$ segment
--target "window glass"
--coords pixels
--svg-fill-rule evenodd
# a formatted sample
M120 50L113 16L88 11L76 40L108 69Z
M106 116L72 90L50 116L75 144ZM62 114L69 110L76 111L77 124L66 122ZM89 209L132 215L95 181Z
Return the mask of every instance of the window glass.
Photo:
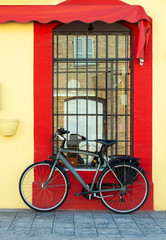
M70 131L70 134L66 135L67 142L65 147L69 149L77 149L88 151L99 151L101 146L94 141L98 139L117 140L117 144L107 151L107 156L109 160L114 155L128 155L132 154L132 123L133 115L132 106L133 102L132 73L132 50L131 46L132 40L132 35L130 31L110 31L107 23L107 31L104 30L104 22L102 30L97 31L97 22L93 31L85 31L86 24L84 24L84 30L74 31L72 27L67 29L67 23L65 30L61 31L57 29L54 32L54 36L53 83L54 87L53 92L54 133L57 127L62 127ZM87 168L91 166L92 157L81 154L69 154L65 157L77 159L77 167L83 167ZM71 134L78 134L82 135L88 139L85 141L75 141L75 145L70 144L75 140L71 139L76 136ZM55 140L54 147L56 152L58 144Z
M78 58L82 59L86 58L90 59L88 58L93 58L94 56L94 55L93 38L87 37L76 37L78 38L74 38L73 43L74 58ZM74 62L78 65L95 64L95 62L93 61L83 61L79 60L81 61L76 61Z

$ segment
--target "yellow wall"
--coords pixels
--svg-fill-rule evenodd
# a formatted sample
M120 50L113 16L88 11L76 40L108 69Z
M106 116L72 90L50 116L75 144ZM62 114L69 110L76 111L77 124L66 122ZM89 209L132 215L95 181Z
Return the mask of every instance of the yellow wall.
M166 29L165 24L166 20L166 16L165 12L166 8L166 1L164 0L125 0L126 3L133 4L138 4L143 6L148 15L152 17L153 21L153 163L153 171L154 193L154 206L155 210L166 210L166 193L163 189L163 187L166 182L166 137L166 109L165 105L166 101L166 96L165 92L166 88L166 79L165 75L166 63Z
M0 135L0 186L1 190L0 201L0 208L17 208L24 206L19 196L18 187L19 178L24 168L28 165L33 162L33 154L34 150L33 137L33 23L24 24L12 23L8 23L4 24L0 24L0 119L19 119L19 124L15 136L5 137Z
M1 191L0 208L9 208L24 207L18 193L18 179L23 169L33 161L33 23L27 24L8 23L0 25L0 119L7 118L17 118L20 122L15 136L11 137L4 137L0 136L0 156L1 162L0 181ZM166 153L165 149L166 143L165 139L166 133L166 112L165 108L166 96L165 92L166 86L165 74L166 60L166 30L165 26L166 18L165 12L166 6L166 0L123 0L127 3L132 4L138 4L144 7L149 16L153 18L153 171L154 193L154 206L156 210L166 210L166 194L163 189L163 185L166 181ZM56 4L60 0L0 0L0 5L21 4Z

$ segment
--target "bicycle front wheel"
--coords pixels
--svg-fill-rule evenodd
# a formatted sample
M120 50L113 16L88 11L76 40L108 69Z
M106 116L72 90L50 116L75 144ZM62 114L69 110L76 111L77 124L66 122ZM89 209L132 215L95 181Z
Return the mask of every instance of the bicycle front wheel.
M52 177L50 181L45 188L42 187L48 178L49 175L51 171L51 167L49 163L43 162L39 162L31 165L24 171L20 179L19 186L19 188L20 194L23 200L26 204L26 205L35 210L42 211L50 211L55 209L61 206L66 199L69 189L69 184L66 172L61 170L63 169L59 166L56 166Z
M129 163L120 163L118 164L117 164L112 167L112 172L108 167L104 169L99 178L98 185L99 190L103 190L110 189L112 190L108 192L101 192L100 195L102 203L110 210L111 210L117 213L130 213L135 211L142 207L145 202L147 199L149 192L149 184L147 179L144 173L141 171L135 166ZM117 178L120 180L123 185L123 189L119 190L117 190L121 188L120 184L117 179Z

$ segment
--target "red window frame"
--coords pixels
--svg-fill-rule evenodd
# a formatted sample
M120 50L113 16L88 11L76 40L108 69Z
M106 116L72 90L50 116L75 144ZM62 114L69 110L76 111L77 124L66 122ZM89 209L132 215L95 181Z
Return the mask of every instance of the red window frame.
M61 22L53 22L45 24L34 22L34 162L42 161L47 158L51 154L51 150L49 147L49 140L52 135L52 126L53 122L52 117L52 62L53 43L52 45L53 28L60 26ZM133 124L133 144L134 156L142 158L141 165L149 174L147 176L150 183L150 194L147 201L141 209L148 210L153 210L153 194L152 171L152 33L151 33L145 58L145 62L143 66L139 66L139 60L134 58L133 77L134 92L133 111L134 115ZM64 209L104 209L99 200L88 201L82 197L74 197L74 193L82 190L80 184L72 184L75 180L73 176L69 173L70 180L72 186L68 198L61 208ZM134 55L135 57L138 35L138 31L137 24L124 23L133 30L134 40ZM87 183L91 180L93 174L89 171L79 171L83 178L86 177Z

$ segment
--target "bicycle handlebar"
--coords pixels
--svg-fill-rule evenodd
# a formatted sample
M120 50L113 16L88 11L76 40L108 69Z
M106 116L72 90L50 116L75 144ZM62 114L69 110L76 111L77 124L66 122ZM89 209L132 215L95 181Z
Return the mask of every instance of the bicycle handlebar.
M65 140L67 140L61 135L68 133L70 133L70 131L68 131L63 128L58 128L55 136L59 137L60 139L64 141Z
M68 131L63 128L58 128L57 131L58 134L62 135L63 134L70 133L70 131Z
M65 138L61 135L66 134L71 132L67 130L66 130L63 128L58 128L56 134L56 136L60 138L61 140L65 140ZM78 134L76 135L82 138L80 139L83 141L87 140L86 139L85 137ZM72 134L70 135L74 135L76 134Z

